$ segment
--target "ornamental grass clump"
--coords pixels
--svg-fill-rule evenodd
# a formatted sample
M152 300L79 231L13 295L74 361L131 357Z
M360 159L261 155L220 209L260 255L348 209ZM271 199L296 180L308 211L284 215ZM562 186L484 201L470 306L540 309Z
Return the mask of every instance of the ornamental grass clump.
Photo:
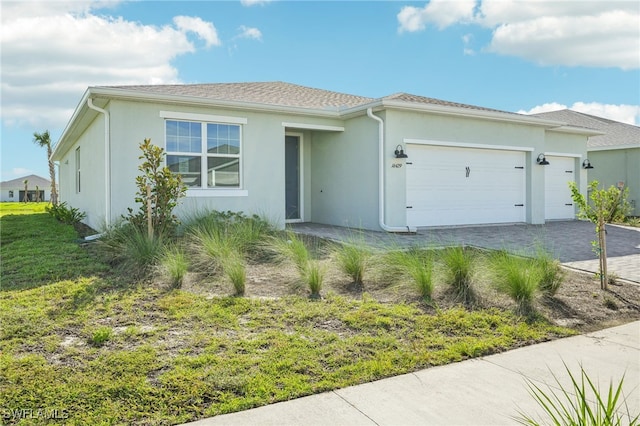
M274 227L265 219L257 215L247 216L240 212L230 212L232 211L220 212L215 210L198 213L185 220L182 231L188 235L199 235L203 233L210 235L217 234L227 240L228 244L247 257L252 258L259 258L263 246L262 242L274 232Z
M540 290L544 296L550 297L555 295L564 281L566 274L558 260L553 258L548 252L542 249L538 249L536 255L535 262L539 268L541 273Z
M309 260L307 266L306 271L306 275L304 279L308 286L310 291L310 298L315 299L320 299L320 292L322 288L324 279L324 270L322 266L318 260Z
M274 237L269 240L269 246L279 260L283 262L289 262L295 266L301 277L304 277L311 257L309 250L303 241L295 233L288 231L283 238L279 237Z
M385 257L383 262L389 274L393 274L397 277L409 279L422 298L427 302L431 302L434 288L433 273L434 268L433 253L429 251L413 248L409 250L395 250L388 253Z
M471 305L475 302L476 296L472 286L474 275L476 259L475 253L471 250L460 246L455 246L444 249L441 259L442 260L444 280L453 293L456 300L464 303L467 305Z
M161 257L166 245L166 238L161 235L149 235L147 231L130 224L125 223L114 226L105 232L103 236L100 240L101 245L108 255L110 263L117 266L135 277L146 274L155 265Z
M169 281L172 287L179 288L181 287L185 276L188 270L189 264L185 251L180 247L174 245L166 248L161 255L159 263L160 271Z
M208 269L214 273L221 272L226 275L233 285L236 295L243 295L245 291L246 275L246 263L242 252L237 240L219 228L197 228L192 235L192 242L191 246L199 261L200 266L204 269Z
M224 273L232 284L234 288L236 296L241 296L245 294L246 278L246 263L242 255L237 251L223 259L222 266Z
M504 251L499 251L492 256L491 261L492 267L494 274L494 282L497 289L511 297L516 302L517 306L516 310L519 314L527 316L531 315L535 313L534 303L537 295L540 289L541 273L539 266L531 260L510 255Z
M301 280L308 286L311 293L311 298L320 298L320 293L324 278L324 270L318 259L313 259L309 249L303 240L298 237L298 235L289 230L284 237L274 237L269 240L269 244L270 250L276 254L277 260L292 264L296 269Z
M344 244L336 245L332 251L333 256L340 270L352 280L352 285L357 288L363 288L364 284L364 278L367 271L370 266L373 253L371 249L362 241L356 240L350 240Z
M540 421L520 411L520 417L513 417L519 424L535 426L552 424L557 425L603 425L611 426L640 424L640 414L631 413L623 390L624 376L615 384L611 380L605 394L580 365L580 377L574 376L566 364L565 369L571 381L570 387L563 385L559 378L553 373L555 385L547 385L548 390L543 389L531 380L527 378L527 385L530 394L542 409L544 420Z

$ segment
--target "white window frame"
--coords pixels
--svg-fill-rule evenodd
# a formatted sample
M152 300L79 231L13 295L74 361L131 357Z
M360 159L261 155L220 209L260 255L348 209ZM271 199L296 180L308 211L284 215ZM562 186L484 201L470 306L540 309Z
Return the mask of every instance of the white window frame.
M236 117L166 111L160 111L160 115L164 120L164 140L166 155L183 156L199 156L201 160L201 187L188 187L186 195L190 197L235 197L248 196L248 191L244 189L243 156L243 145L244 130L243 125L247 123L247 119L242 117ZM195 122L201 124L201 149L199 153L167 151L167 130L166 121L172 121ZM207 152L206 147L208 124L238 125L239 131L239 154L212 154ZM206 187L207 180L208 158L238 158L239 164L239 186L236 188Z

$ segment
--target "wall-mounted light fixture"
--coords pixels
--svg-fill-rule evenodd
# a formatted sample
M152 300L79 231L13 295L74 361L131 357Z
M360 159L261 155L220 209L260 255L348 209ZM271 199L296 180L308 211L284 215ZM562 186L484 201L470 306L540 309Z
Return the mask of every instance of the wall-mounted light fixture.
M592 169L594 168L591 164L589 160L590 159L585 159L582 164L582 167L585 169Z
M537 164L542 165L547 165L551 164L546 160L546 158L542 152L537 158L536 160Z
M408 155L404 153L404 150L403 150L401 145L397 145L397 146L394 153L396 158L408 158Z

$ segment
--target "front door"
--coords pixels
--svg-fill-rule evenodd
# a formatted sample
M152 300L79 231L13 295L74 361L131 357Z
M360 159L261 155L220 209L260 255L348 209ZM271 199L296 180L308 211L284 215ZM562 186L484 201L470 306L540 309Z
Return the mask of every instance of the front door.
M285 207L286 221L298 221L302 219L301 213L300 198L300 136L290 135L285 135L285 199L286 203Z

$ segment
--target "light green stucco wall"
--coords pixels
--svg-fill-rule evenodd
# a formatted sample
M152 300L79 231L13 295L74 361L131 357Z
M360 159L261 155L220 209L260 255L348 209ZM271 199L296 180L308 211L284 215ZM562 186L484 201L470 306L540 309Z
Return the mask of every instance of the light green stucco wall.
M621 181L625 183L629 189L629 201L635 206L632 215L636 216L640 216L640 148L598 151L593 151L589 152L589 159L595 168L588 170L588 177L589 181L596 180L604 187L617 186L617 183Z
M351 227L359 227L369 229L378 229L378 127L376 122L368 117L360 116L344 122L345 132L314 132L311 144L311 222Z
M60 201L74 207L87 214L84 223L99 231L105 224L105 184L104 125L103 115L97 115L82 135L63 156L59 163L59 185ZM76 149L80 145L81 169L81 193L76 193Z
M284 140L285 130L303 133L304 174L304 204L305 220L311 220L311 147L315 132L307 130L285 129L282 122L288 122L334 126L342 126L343 122L339 120L281 114L248 112L199 107L190 107L165 104L112 100L108 105L111 117L111 217L113 222L127 212L127 207L138 208L134 200L136 191L135 178L139 173L138 169L140 152L139 145L145 138L150 138L154 144L164 147L164 119L160 115L160 111L166 111L246 118L248 123L242 126L242 161L243 189L248 192L248 196L212 196L198 197L188 196L182 200L175 212L180 216L196 211L215 209L224 211L228 210L263 215L279 227L284 227ZM102 114L98 117L64 156L61 165L68 158L69 164L67 169L61 166L61 187L70 204L88 213L87 223L93 226L100 226L104 221L104 157L103 153L104 131ZM74 151L78 143L82 143L83 167L84 172L82 197L75 196ZM225 193L217 190L218 195Z

